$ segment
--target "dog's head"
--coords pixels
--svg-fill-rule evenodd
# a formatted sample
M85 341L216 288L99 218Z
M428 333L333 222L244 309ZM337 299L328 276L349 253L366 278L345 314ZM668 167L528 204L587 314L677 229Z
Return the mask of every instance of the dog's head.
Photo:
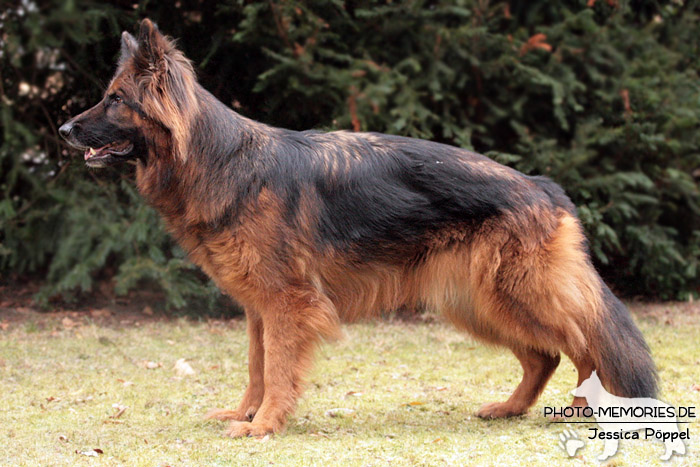
M64 123L59 129L59 133L70 145L83 151L86 164L91 167L103 167L127 161L141 160L145 162L154 154L153 146L157 144L166 147L166 151L182 159L186 156L187 139L186 134L190 122L197 109L195 74L190 63L174 45L173 41L162 35L150 20L146 19L141 22L138 40L127 32L122 33L121 54L117 71L102 99L97 105Z

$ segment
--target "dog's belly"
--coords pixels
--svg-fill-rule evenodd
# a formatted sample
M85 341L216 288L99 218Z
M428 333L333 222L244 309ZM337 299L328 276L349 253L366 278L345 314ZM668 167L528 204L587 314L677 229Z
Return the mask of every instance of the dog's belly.
M461 329L480 336L488 336L494 334L489 317L480 315L474 299L473 285L469 279L469 265L470 253L466 244L459 244L447 249L443 249L429 255L417 265L373 262L361 266L327 260L313 281L318 289L330 298L341 320L347 322L369 318L401 308L424 308L443 315Z
M360 267L336 263L321 269L313 281L318 289L329 298L335 307L341 321L348 322L369 318L383 313L392 311L402 306L417 304L413 292L407 282L406 272L399 266L383 264L373 264Z

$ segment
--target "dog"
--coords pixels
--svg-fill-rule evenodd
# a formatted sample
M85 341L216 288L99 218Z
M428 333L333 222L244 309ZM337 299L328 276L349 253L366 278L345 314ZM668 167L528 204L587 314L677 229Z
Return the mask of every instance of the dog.
M595 369L614 394L631 397L654 396L658 382L649 349L626 308L610 291L593 267L575 207L558 184L544 177L528 176L470 151L429 141L376 133L295 131L271 127L249 119L228 108L198 84L190 60L148 19L141 21L138 39L124 31L116 73L99 104L64 123L58 131L69 144L83 151L86 166L101 167L127 162L135 163L138 192L163 216L168 229L194 262L245 309L249 342L249 385L235 410L213 410L208 417L230 421L227 436L261 436L282 431L294 408L318 342L339 337L339 324L403 307L429 307L440 312L457 327L487 342L510 348L523 366L523 379L507 401L484 404L477 413L483 419L522 415L534 404L559 362L561 351L574 360L580 383ZM586 404L581 397L572 403Z

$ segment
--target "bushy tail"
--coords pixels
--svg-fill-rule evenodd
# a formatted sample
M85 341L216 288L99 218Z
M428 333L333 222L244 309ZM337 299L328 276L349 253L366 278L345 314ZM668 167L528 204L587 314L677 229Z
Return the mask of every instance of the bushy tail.
M603 309L590 337L591 354L601 380L610 392L620 397L656 397L658 376L650 354L650 350L641 333L633 321L629 312L623 303L611 292L607 286L602 283Z

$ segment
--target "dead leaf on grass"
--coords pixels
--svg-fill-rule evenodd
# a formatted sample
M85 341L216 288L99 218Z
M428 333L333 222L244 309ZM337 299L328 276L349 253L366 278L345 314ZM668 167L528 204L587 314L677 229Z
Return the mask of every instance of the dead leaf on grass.
M155 369L160 368L163 366L162 362L157 362L145 360L143 360L137 364L139 366L146 369Z
M349 416L355 413L353 412L356 412L352 409L346 408L334 408L326 411L325 414L326 416L334 418L339 417Z
M426 403L422 401L412 401L402 405L407 406L418 406L423 405Z
M181 358L176 361L174 368L178 376L182 377L195 375L196 373L190 365L188 364L184 358Z
M116 419L120 417L125 412L128 407L117 403L112 404L112 406L115 410L115 413L108 418Z
M85 451L80 451L78 450L74 451L78 454L90 457L98 457L98 455L103 454L103 453L102 449L97 448Z

